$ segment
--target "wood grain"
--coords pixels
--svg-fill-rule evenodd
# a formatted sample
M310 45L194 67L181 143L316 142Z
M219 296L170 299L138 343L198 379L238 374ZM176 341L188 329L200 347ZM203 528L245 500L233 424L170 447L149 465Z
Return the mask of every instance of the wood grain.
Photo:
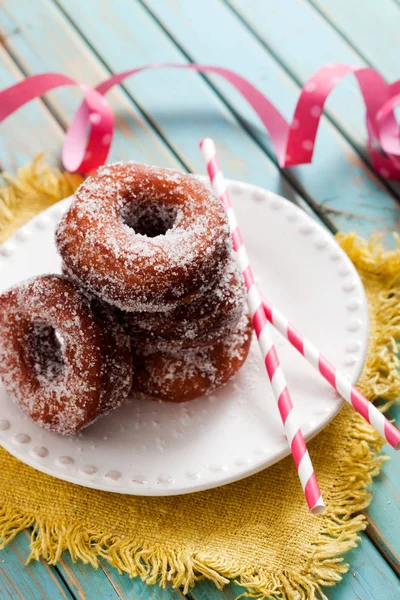
M62 142L63 134L62 130L56 121L40 101L34 101L22 108L15 114L10 117L1 125L0 168L10 172L15 172L18 167L30 161L41 152L46 152L46 160L52 164L57 164L59 151ZM0 88L10 86L23 78L23 74L0 44Z
M302 86L315 71L325 64L332 62L363 66L368 66L364 59L338 31L306 0L298 0L291 3L291 10L288 12L286 3L267 0L260 2L250 2L246 0L227 0L232 8L294 80ZM370 156L366 146L365 108L357 83L353 77L346 77L335 89L328 99L324 109L325 113L335 125L344 135L365 161L371 164ZM400 195L400 185L395 182L385 182L386 186L394 191L397 197ZM351 27L362 28L357 18ZM347 2L346 5L354 7L354 3Z
M369 539L364 535L359 547L349 552L345 557L350 564L350 570L340 584L330 589L326 587L325 592L330 600L397 600L400 596L400 585L399 580L396 575L382 557Z
M29 544L29 533L23 532L13 540L0 554L0 600L71 600L73 596L61 579L54 568L50 567L45 563L33 561L28 566L24 565L30 553Z
M311 4L318 8L321 14L325 16L328 22L340 33L368 64L385 71L385 76L392 80L399 79L399 62L398 58L400 15L399 3L389 0L380 0L378 4L373 0L353 0L349 2L345 0L311 0Z
M174 590L170 588L163 589L155 585L147 585L140 580L139 579L135 580L135 587L133 590L132 581L126 574L120 575L109 563L102 561L101 567L107 577L112 584L118 596L122 600L184 600L185 596L178 590Z
M183 600L184 596L178 591L168 589L164 590L156 586L148 586L139 579L131 579L125 574L119 574L115 568L109 565L106 561L102 560L99 568L95 569L79 561L74 564L69 555L65 553L57 566L58 571L60 572L77 599L82 600L154 600Z
M109 72L93 54L74 29L70 26L52 3L42 0L35 0L35 10L29 0L12 0L0 13L0 28L4 43L26 75L46 71L61 72L93 86L109 76ZM165 166L181 166L181 164L153 128L148 125L139 110L128 96L119 89L111 91L107 97L116 117L116 128L110 157L110 161L133 159L156 163ZM47 96L47 100L59 122L64 126L69 123L81 99L79 91L73 88L66 88L52 92Z
M279 63L243 24L227 5L219 0L204 0L200 3L157 2L153 0L142 0L167 33L192 61L221 64L247 76L281 111L286 118L291 118L299 92L299 86ZM400 210L396 199L388 193L387 189L363 161L343 136L326 118L322 118L312 164L286 170L288 175L298 188L306 191L307 196L320 206L344 232L356 228L361 233L368 236L373 232L389 232L398 221ZM249 129L262 147L274 158L270 140L261 129L252 111L229 86L215 77L210 77L215 88L228 105L240 115L242 124ZM287 38L282 35L282 44L287 43Z
M399 455L390 447L386 445L384 449L385 454L389 456L390 460L384 465L381 475L375 479L372 490L373 494L373 498L371 504L368 509L367 514L369 524L367 532L370 538L400 578L400 537L399 533L400 517L400 464ZM399 422L399 407L397 407L397 422ZM393 416L394 412L392 408L391 415Z

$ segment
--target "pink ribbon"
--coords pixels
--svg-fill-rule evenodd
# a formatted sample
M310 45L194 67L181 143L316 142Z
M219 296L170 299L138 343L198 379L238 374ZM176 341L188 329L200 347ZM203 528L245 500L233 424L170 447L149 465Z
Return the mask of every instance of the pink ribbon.
M325 101L334 87L349 74L355 74L366 108L366 126L368 137L368 146L373 166L383 178L400 180L400 147L399 130L393 110L400 102L400 80L388 86L378 72L371 68L350 66L342 64L328 64L320 68L303 86L290 125L275 106L253 85L243 77L228 69L210 65L190 64L157 63L140 67L114 75L93 89L62 74L52 73L34 75L0 92L0 122L26 103L58 87L74 85L82 90L84 99L68 127L62 153L62 160L66 169L72 172L78 171L86 173L105 163L111 146L113 131L113 114L104 96L111 88L129 77L149 69L165 68L186 69L217 74L230 83L246 100L252 107L268 132L274 146L280 167L311 163L316 137Z

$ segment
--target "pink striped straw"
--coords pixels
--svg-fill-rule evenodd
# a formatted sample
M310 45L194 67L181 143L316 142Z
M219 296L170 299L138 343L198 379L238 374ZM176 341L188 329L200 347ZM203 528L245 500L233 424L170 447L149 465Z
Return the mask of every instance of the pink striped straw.
M321 374L343 399L347 401L395 450L400 450L400 431L352 384L347 377L333 366L306 337L301 334L277 308L263 298L263 305L266 318L317 371Z
M286 435L309 509L312 513L317 514L325 511L325 506L311 461L297 418L279 359L269 331L269 326L265 315L261 297L254 280L247 253L245 248L227 190L223 175L218 162L214 143L211 139L207 138L200 143L202 154L214 192L226 208L231 234L233 246L239 267L243 275L247 291L247 298L254 329L256 333L268 376L272 387Z

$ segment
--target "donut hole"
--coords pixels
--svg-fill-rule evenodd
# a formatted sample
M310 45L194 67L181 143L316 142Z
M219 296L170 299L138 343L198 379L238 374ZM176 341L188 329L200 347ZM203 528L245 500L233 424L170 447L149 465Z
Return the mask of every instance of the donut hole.
M47 323L35 321L30 324L29 328L27 344L27 355L29 364L34 370L39 378L44 378L47 382L51 383L63 376L64 369L63 348L63 340L61 336L54 327Z
M177 216L177 209L172 206L164 204L158 201L147 202L128 203L122 208L121 215L123 222L137 234L147 237L152 238L163 235L174 226Z

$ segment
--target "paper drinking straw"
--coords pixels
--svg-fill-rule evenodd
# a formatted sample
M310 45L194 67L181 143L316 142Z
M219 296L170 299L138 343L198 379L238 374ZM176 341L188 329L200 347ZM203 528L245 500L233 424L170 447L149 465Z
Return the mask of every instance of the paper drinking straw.
M338 393L345 400L392 446L396 450L400 450L400 432L349 380L346 376L334 367L306 337L302 335L278 309L263 297L262 301L266 318L291 344L328 382Z
M309 509L313 513L317 514L324 511L325 507L312 464L297 418L283 372L269 329L260 294L255 283L247 254L230 200L222 172L219 166L214 143L211 139L207 138L200 143L202 154L214 192L223 203L226 209L230 228L233 246L238 264L243 276L247 292L247 298L253 325L260 347L265 366L273 391L287 438Z

